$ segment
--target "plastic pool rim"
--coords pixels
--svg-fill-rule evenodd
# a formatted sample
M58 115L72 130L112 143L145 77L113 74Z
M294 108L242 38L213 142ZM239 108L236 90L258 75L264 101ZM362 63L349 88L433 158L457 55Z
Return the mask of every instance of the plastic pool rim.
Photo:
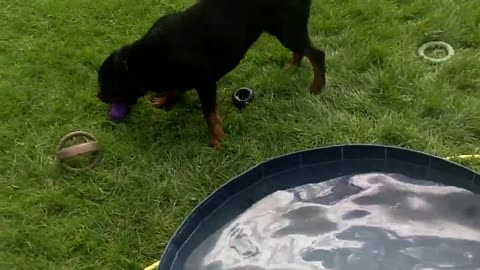
M341 159L335 161L346 161L349 159L344 159L344 150L347 148L365 148L385 151L385 161L388 152L400 151L398 153L421 156L428 159L429 169L433 161L443 162L443 165L449 165L466 172L471 173L470 185L474 188L480 187L480 174L473 170L450 160L420 151L411 149L393 146L370 144L346 144L342 145L334 145L321 147L293 152L271 158L259 163L258 164L235 176L213 191L192 210L174 232L173 236L171 237L161 255L158 265L158 270L177 269L173 267L179 251L192 235L203 219L192 228L191 223L195 224L199 219L198 215L205 214L205 208L221 197L221 192L227 190L232 186L241 182L244 176L252 172L261 168L263 172L264 168L262 167L280 159L297 156L301 159L303 154L311 152L326 152L329 150L337 150L341 151ZM235 195L246 189L254 185L259 180L247 186L243 186L237 190ZM283 171L289 170L285 168ZM396 161L403 161L399 159Z

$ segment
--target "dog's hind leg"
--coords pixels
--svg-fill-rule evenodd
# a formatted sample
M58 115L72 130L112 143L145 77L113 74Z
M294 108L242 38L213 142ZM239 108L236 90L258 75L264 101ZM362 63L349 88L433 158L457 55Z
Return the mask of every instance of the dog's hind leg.
M304 56L303 53L294 52L291 59L287 64L285 67L288 68L291 66L294 67L299 67L301 63L303 56Z
M310 46L305 49L305 54L311 63L313 67L314 73L314 79L311 85L310 90L313 94L319 94L324 86L326 82L325 73L325 53L322 51L317 49L312 46Z
M315 94L319 94L324 86L326 81L325 76L325 53L322 51L313 47L308 34L309 5L293 5L299 2L284 2L292 5L284 7L289 8L290 13L286 14L281 12L285 9L280 9L273 23L271 23L267 29L269 33L273 35L287 48L293 52L293 57L290 63L297 66L299 65L303 57L306 56L312 65L314 73L314 79L309 90Z
M224 136L223 123L222 118L219 114L217 109L216 84L215 82L211 83L205 84L196 89L199 96L202 108L203 113L209 128L211 135L210 142L210 146L217 148L222 140Z
M314 79L312 85L311 83L310 91L315 94L319 94L324 86L326 81L325 76L325 53L322 51L312 46L306 30L302 32L293 32L289 33L281 32L275 35L286 48L290 49L293 53L293 57L290 63L298 66L303 56L307 57L312 65L314 74Z

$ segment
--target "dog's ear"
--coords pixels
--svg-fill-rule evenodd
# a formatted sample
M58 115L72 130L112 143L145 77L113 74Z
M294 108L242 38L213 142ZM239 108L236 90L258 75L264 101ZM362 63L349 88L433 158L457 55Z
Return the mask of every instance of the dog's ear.
M116 50L113 52L112 52L114 64L119 67L123 67L125 64L125 62L129 55L130 51L130 47L131 46L127 45L122 47L121 48Z
M106 72L110 73L109 75L117 79L124 78L126 78L128 72L126 62L129 56L130 50L130 46L127 45L113 51L111 53L107 59L106 59L104 64Z
M118 69L118 67L121 67L120 64L122 61L121 59L124 57L121 51L121 49L117 49L117 50L112 51L109 55L104 61L101 65L98 70L100 77L108 76L110 76L114 75L111 73L116 73Z
M125 53L122 53L122 49L118 49L111 53L112 57L112 60L114 65L116 66L120 66L121 63L123 63L123 60L125 56Z

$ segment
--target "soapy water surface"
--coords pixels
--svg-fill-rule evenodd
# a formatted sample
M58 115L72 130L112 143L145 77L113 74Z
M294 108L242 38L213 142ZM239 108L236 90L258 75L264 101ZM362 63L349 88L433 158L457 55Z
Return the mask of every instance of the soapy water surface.
M459 188L411 179L401 175L371 173L333 179L322 183L305 185L273 193L256 203L243 213L210 236L195 249L185 263L183 270L298 270L323 269L346 270L422 270L445 269L480 270L480 195Z

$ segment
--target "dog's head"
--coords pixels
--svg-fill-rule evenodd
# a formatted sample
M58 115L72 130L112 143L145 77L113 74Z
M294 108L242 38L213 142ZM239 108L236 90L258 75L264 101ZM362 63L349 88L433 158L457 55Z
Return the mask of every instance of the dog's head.
M110 54L103 63L98 71L98 83L99 87L97 95L100 100L105 103L112 103L135 104L140 97L144 95L143 91L132 81L132 77L129 73L125 55L126 55L125 48L115 51Z

